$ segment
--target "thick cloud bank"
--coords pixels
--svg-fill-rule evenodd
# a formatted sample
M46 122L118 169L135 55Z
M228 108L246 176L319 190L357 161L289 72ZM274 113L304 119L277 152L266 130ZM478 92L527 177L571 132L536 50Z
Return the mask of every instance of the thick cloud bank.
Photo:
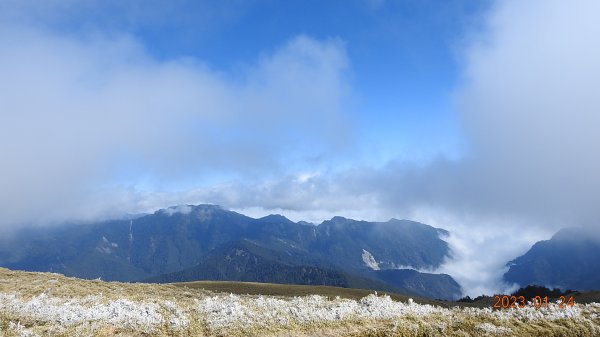
M243 178L258 172L278 172L283 166L295 166L307 148L318 149L314 155L331 154L342 148L349 129L342 118L342 102L347 90L345 83L347 62L343 44L337 40L320 41L304 36L292 38L276 49L257 57L257 61L229 74L219 73L193 57L163 61L152 57L134 37L124 34L111 35L93 34L74 36L39 27L30 28L4 20L0 27L0 100L2 121L0 125L0 187L0 210L2 225L97 216L104 212L136 211L137 205L119 203L120 192L114 196L115 185L134 186L150 181L177 181L219 173Z
M555 217L581 225L595 221L599 211L595 201L600 197L600 136L600 96L597 91L600 72L600 40L596 38L600 30L600 23L594 14L600 10L600 2L584 1L515 1L499 2L488 19L487 30L467 51L465 85L458 93L458 101L472 149L476 174L482 181L477 184L495 198L489 201L493 208L531 214L544 219Z

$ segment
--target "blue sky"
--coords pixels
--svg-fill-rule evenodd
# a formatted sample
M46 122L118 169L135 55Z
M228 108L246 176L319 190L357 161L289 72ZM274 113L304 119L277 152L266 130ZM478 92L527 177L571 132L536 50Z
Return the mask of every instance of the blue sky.
M354 145L361 156L344 160L366 161L372 165L381 165L394 158L412 161L427 161L438 155L456 157L461 155L461 133L453 108L452 95L457 85L460 72L460 47L467 42L467 33L475 27L489 6L489 1L447 1L248 1L185 1L140 3L99 2L69 3L42 11L38 10L35 21L61 33L86 39L90 33L112 35L129 34L139 41L151 57L164 61L185 57L194 59L227 77L236 78L265 54L271 53L292 38L302 35L318 40L338 39L348 59L345 81L351 93L344 105L344 115L352 124L357 139Z
M369 0L340 1L182 1L8 0L0 2L0 199L0 231L22 226L94 220L182 204L212 203L255 216L279 212L295 220L320 221L336 215L369 220L408 218L451 230L449 242L455 254L442 270L451 274L474 295L506 286L498 283L505 262L523 253L535 241L547 238L560 227L577 225L597 228L600 193L600 137L600 96L597 91L600 74L599 4L596 0L466 1ZM485 270L476 276L464 271Z
M142 24L132 29L144 39L154 55L165 58L189 55L205 60L210 66L225 72L235 72L236 67L252 62L264 52L272 50L294 36L304 34L317 39L337 38L342 41L350 62L348 83L355 97L347 107L348 118L356 118L355 122L362 137L359 145L364 146L366 151L380 153L384 160L397 156L406 156L410 159L423 160L438 153L457 156L460 135L453 115L451 97L459 72L457 49L460 44L465 43L465 31L477 22L478 17L486 7L484 2L460 1L396 1L374 4L364 1L300 2L263 1L246 4L241 8L220 8L227 18L208 27L196 21L192 14L178 13L174 17L183 16L183 24L176 20L161 25L160 30L153 26ZM204 10L192 7L191 12Z

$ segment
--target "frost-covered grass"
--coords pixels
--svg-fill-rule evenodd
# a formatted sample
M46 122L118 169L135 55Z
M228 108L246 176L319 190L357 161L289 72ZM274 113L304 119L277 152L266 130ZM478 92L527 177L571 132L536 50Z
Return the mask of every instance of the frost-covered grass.
M418 304L411 301L395 301L387 296L369 295L361 299L329 298L317 295L297 297L286 297L226 294L162 285L132 284L81 280L48 273L33 273L15 272L0 268L0 336L243 336L488 336L600 336L600 305L595 303L561 309L555 303L538 311L534 308L498 310L464 307L445 308L437 306Z

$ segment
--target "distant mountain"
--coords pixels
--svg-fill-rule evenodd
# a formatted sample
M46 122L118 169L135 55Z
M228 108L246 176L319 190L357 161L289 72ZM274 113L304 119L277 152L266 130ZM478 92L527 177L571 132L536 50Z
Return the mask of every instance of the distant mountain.
M441 275L425 273L404 269L394 269L373 271L365 277L358 276L337 270L320 268L301 264L305 262L283 252L270 250L246 240L224 245L213 251L198 265L178 272L166 274L151 278L144 281L161 283L172 282L183 282L199 280L221 280L263 282L272 283L309 285L323 285L391 291L427 297L444 298L456 298L461 295L461 287L448 275Z
M443 261L449 250L448 245L441 237L448 236L447 231L411 221L393 219L387 222L376 222L358 221L339 217L335 217L322 223L316 228L316 240L311 241L307 248L330 258L335 264L348 268L378 268L383 269L404 267L423 268L437 268ZM367 264L362 256L366 253L374 258L377 267Z
M600 239L596 233L592 233L580 228L569 228L558 231L550 240L536 242L527 253L511 261L507 265L510 269L503 275L506 281L524 286L531 285L539 285L554 288L580 290L600 290Z
M354 287L359 283L366 287L392 287L405 290L423 288L419 293L441 298L455 297L446 275L414 276L408 278L381 280L375 271L407 266L413 268L437 268L448 253L448 245L443 239L446 231L412 221L393 219L387 222L368 222L335 217L316 226L303 222L295 223L280 215L272 215L256 219L212 205L186 206L172 207L139 217L81 225L71 225L55 228L24 230L9 240L0 241L0 266L33 271L51 271L84 278L101 278L105 280L132 281L153 278L166 280L170 278L190 280L191 276L203 278L309 284L344 285ZM246 250L245 256L231 256L231 248ZM444 297L440 293L452 294Z

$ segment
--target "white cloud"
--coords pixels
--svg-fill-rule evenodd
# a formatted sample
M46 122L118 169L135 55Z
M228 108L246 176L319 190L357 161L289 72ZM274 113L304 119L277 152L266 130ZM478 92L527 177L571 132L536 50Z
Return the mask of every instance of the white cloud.
M181 214L185 215L191 213L192 209L193 210L192 206L188 205L178 205L176 206L172 206L165 209L163 209L163 212L168 215L171 216L175 214Z
M97 215L105 205L104 212L124 207L113 202L123 191L111 196L115 183L133 187L145 176L148 184L178 182L219 173L242 177L276 172L287 166L299 165L307 156L334 155L350 137L350 133L337 131L340 125L349 126L343 115L343 101L348 93L345 78L348 65L343 44L335 39L320 41L304 36L294 37L277 49L264 53L258 61L235 73L222 73L193 58L159 60L150 55L133 35L121 34L72 36L42 27L26 27L5 19L0 28L0 98L2 122L0 126L0 154L3 164L0 168L0 211L3 215L2 225Z
M459 214L435 208L428 207L414 210L412 218L418 221L437 227L449 229L451 234L443 240L448 241L451 255L435 272L450 274L461 286L465 295L475 297L484 294L512 293L515 289L513 284L509 284L502 281L502 275L508 270L506 263L518 256L523 254L530 248L532 243L549 238L553 234L553 230L528 221L512 217L511 218L488 216L474 216L470 214Z
M465 86L456 95L473 154L475 181L481 190L476 197L486 193L491 196L484 206L503 212L525 213L547 221L558 218L569 225L585 223L597 219L598 211L594 201L600 197L600 158L595 155L600 149L600 113L600 98L596 90L600 73L600 41L596 38L600 30L600 23L594 15L600 8L600 2L585 0L564 2L565 1L512 1L498 2L488 18L487 31L478 38L466 52Z

